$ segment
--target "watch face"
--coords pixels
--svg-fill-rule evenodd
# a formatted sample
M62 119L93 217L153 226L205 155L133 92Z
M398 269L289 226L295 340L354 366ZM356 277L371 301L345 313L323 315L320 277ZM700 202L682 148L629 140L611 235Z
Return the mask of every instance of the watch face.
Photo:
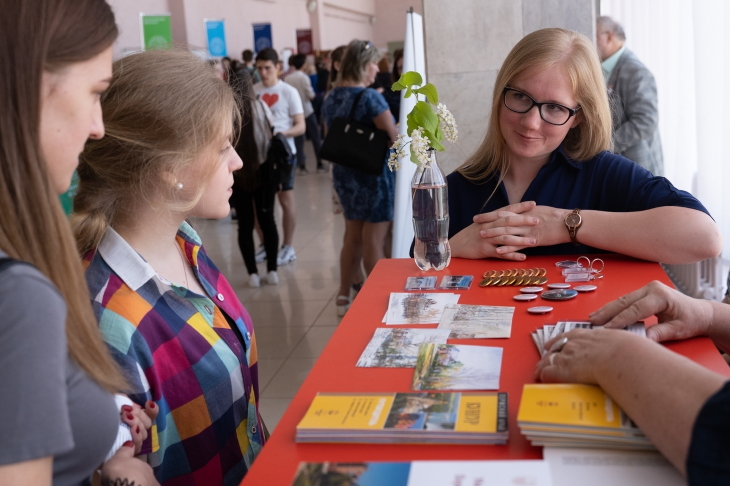
M577 227L581 222L581 217L577 214L571 214L566 217L565 221L566 225L570 226L571 227Z

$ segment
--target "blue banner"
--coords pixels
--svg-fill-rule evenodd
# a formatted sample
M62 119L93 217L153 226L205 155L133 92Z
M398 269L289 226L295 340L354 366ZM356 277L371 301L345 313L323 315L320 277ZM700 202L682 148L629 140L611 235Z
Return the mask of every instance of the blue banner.
M209 53L212 57L225 57L227 54L225 35L224 20L205 20L205 24L207 36L207 41Z
M257 53L266 48L273 47L273 43L272 32L270 22L265 24L253 24L254 40L254 49Z

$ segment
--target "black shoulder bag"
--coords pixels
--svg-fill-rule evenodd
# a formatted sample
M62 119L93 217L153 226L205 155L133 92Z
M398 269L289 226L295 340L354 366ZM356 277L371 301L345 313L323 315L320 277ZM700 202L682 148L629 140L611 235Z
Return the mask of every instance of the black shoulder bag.
M390 143L388 133L384 131L355 121L354 115L360 99L366 90L362 90L355 98L348 118L340 117L334 119L329 129L321 148L320 157L343 166L358 170L370 175L381 175Z

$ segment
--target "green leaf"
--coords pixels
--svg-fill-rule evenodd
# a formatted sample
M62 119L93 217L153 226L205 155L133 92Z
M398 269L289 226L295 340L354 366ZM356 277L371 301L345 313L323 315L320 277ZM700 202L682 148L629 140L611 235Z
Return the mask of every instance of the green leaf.
M435 133L439 124L439 120L436 114L433 110L430 104L424 101L418 101L412 111L415 122L426 130L431 133Z
M419 165L420 162L418 160L414 151L411 150L410 159L414 164Z
M391 90L394 91L398 91L402 90L406 88L406 86L397 81L392 85Z
M411 86L408 86L404 95L405 98L409 98L411 95L413 91Z
M438 151L443 151L446 149L445 148L440 142L435 135L435 134L427 130L424 132L424 136L428 137L430 146Z
M410 137L413 131L418 128L418 125L413 116L413 111L407 115L407 135Z
M403 73L398 81L401 84L405 86L419 86L423 83L423 79L419 73L412 71L408 71L410 72Z
M444 140L445 139L445 135L439 125L435 133L436 138L439 142Z
M424 86L415 90L416 93L425 95L429 103L433 105L438 105L438 94L436 88L433 84L429 83Z

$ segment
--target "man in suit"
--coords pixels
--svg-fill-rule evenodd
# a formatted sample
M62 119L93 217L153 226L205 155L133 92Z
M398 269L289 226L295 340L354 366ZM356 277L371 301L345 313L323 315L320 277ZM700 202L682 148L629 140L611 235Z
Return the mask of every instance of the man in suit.
M607 84L613 119L613 139L615 152L634 161L657 176L663 175L664 170L661 144L658 127L657 92L655 80L651 73L632 52L625 47L625 34L621 25L607 15L597 18L597 46Z

